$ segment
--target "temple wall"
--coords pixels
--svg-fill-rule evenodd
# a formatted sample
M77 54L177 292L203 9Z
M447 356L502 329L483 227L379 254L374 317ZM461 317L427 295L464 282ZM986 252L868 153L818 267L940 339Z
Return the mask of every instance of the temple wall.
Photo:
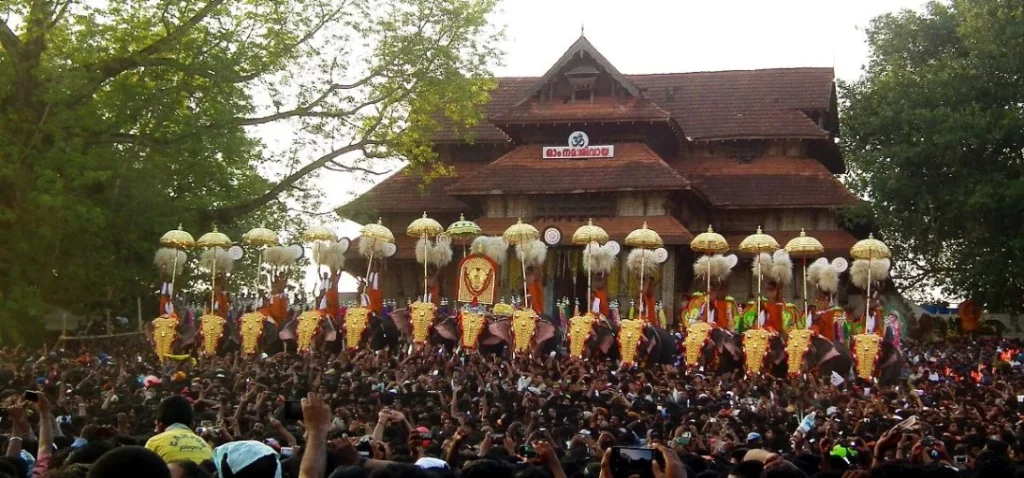
M716 230L727 231L748 231L753 232L759 225L765 232L778 231L795 231L803 228L811 231L820 230L840 230L835 212L830 210L788 209L766 209L764 210L745 210L723 211L717 212L714 225Z
M663 193L627 193L618 195L616 210L616 214L621 217L656 216L660 216L668 214L666 206L668 201L668 195Z

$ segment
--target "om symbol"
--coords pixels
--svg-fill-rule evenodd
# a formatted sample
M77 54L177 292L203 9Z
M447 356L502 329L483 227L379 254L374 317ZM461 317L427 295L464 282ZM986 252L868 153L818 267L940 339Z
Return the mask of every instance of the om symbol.
M586 144L586 139L582 132L577 132L572 135L570 139L570 146L575 147L584 147Z

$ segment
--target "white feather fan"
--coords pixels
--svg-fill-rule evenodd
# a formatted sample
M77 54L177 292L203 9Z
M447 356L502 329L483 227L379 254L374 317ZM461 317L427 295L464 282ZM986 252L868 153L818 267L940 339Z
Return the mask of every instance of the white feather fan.
M450 245L441 243L433 242L425 238L421 238L417 241L416 248L416 258L418 263L423 264L425 260L430 264L438 266L444 266L451 262L453 254Z
M263 252L264 261L272 266L279 267L291 265L295 263L296 259L292 250L286 246L275 246L266 248Z
M779 250L774 254L771 268L768 272L768 276L780 285L786 285L792 282L793 276L792 261L788 253L783 250Z
M696 278L707 281L708 267L710 263L710 269L711 279L715 281L721 281L728 277L731 273L732 267L728 257L718 254L711 256L703 256L694 263L694 273Z
M472 243L471 248L474 253L480 253L494 260L499 266L503 266L507 259L507 253L508 245L501 236L478 236Z
M322 254L320 264L327 266L333 271L338 271L344 269L345 259L345 247L339 243L331 243L330 245L325 247L321 253Z
M212 270L214 262L214 258L216 255L216 269L217 273L230 273L233 268L233 261L226 250L220 247L216 247L205 251L201 255L200 265L207 270Z
M888 259L879 259L871 261L859 259L853 261L850 271L851 279L855 286L862 289L866 289L868 282L868 271L870 267L871 273L870 281L874 282L880 282L886 280L889 274L890 263Z
M516 247L517 258L524 262L526 267L537 266L542 264L545 262L547 251L547 245L543 242L539 240L533 240Z
M627 257L627 266L632 273L639 275L641 266L642 265L644 269L644 275L650 277L657 273L659 266L657 262L653 251L639 248L633 248Z
M155 255L154 262L161 274L166 274L169 278L172 274L172 268L175 269L174 275L181 275L187 258L186 252L171 248L159 248ZM177 259L175 264L175 257Z
M372 252L373 258L381 258L385 256L384 252L388 243L384 241L372 239L364 237L360 237L358 240L359 244L359 253L363 256L369 258Z
M589 271L593 266L593 271L597 273L607 273L611 271L617 259L613 246L606 245L602 246L596 243L592 243L584 248L583 259L583 263L584 271Z

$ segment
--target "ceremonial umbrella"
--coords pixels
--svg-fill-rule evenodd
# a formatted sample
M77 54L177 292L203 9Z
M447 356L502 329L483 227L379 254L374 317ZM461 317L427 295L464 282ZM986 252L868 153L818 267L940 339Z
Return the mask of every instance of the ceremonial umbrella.
M804 229L802 228L799 235L787 242L784 248L791 257L797 257L802 259L803 267L803 287L804 309L804 316L806 319L808 312L807 283L807 259L824 253L824 246L816 239L807 235Z
M261 226L250 230L242 236L242 241L247 245L260 249L279 245L279 241L278 234L274 231L265 228ZM258 263L257 274L259 277L262 273L262 265L263 255L261 251L258 255ZM257 291L259 288L259 280L257 280Z
M160 245L183 251L190 248L195 247L196 243L192 235L182 229L182 225L180 223L178 228L167 232L160 238ZM170 294L173 300L174 286L176 275L176 268L178 260L178 255L176 251L172 268L171 289Z
M423 254L424 272L424 286L423 301L427 301L428 273L429 254L428 250L428 245L429 239L442 233L445 229L435 220L428 217L425 211L422 217L415 220L407 227L406 233L410 237L423 239L424 255Z
M382 225L382 220L380 217L377 223L371 223L363 226L359 232L363 240L371 240L370 255L368 259L368 266L366 276L368 280L371 269L373 257L376 247L376 242L379 241L389 244L393 244L395 240L394 236L388 228Z
M522 246L531 241L539 239L539 231L532 225L523 223L520 217L516 223L508 227L503 234L504 241L511 245L522 248ZM524 296L524 308L529 308L529 298L526 280L525 261L525 255L521 251L520 255L523 278Z
M714 232L713 227L709 225L707 231L693 238L690 245L692 251L701 253L708 256L706 277L707 283L707 296L708 304L710 304L711 286L711 256L715 254L723 254L729 251L729 247L728 243L724 237L718 233ZM710 317L710 305L706 308L706 312Z
M219 232L214 224L212 232L207 233L200 237L196 244L200 247L206 249L213 249L213 258L211 272L212 272L211 289L211 302L210 313L214 313L216 301L215 288L217 257L217 252L216 248L223 248L227 254L227 249L231 247L232 242L228 236Z
M850 251L851 255L854 259L869 260L866 300L865 317L870 316L870 309L872 260L877 259L889 259L891 256L891 252L887 245L873 237L873 234L869 234L869 238L861 240L854 244Z
M466 255L466 246L468 242L481 234L482 230L475 222L465 219L464 214L460 214L460 219L449 226L446 233L449 237L460 241L463 248L465 258Z
M754 254L757 271L756 271L758 282L756 314L760 314L761 294L761 284L762 280L760 254L773 252L779 249L779 243L772 237L763 233L761 227L759 226L756 233L747 237L740 243L739 248L740 251Z
M590 248L592 243L599 247L608 242L609 237L606 231L601 227L594 225L592 217L586 225L579 227L572 236L571 240L574 245L582 245L586 248ZM592 248L588 258L587 270L588 280L588 300L587 304L588 311L592 311L592 285L593 253L596 248Z
M649 228L645 221L640 229L633 230L625 239L625 243L630 246L639 248L643 250L660 248L664 244L662 239L657 232ZM641 255L640 295L639 308L641 318L644 314L644 303L643 299L644 279L645 262L646 256L642 250Z

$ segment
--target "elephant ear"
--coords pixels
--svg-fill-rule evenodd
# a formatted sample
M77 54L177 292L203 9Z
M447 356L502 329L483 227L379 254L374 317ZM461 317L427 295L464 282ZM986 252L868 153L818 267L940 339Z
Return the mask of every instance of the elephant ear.
M840 257L836 257L832 262L832 267L840 274L844 272L848 269L849 265L848 261L844 258ZM824 258L819 260L825 260Z

